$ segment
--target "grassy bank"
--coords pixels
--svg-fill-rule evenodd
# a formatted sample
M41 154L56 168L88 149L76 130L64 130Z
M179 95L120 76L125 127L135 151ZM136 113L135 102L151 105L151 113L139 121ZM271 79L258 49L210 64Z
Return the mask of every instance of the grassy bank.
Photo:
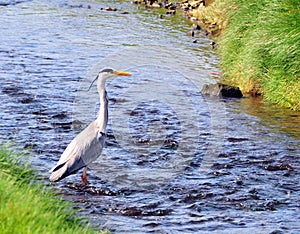
M0 146L0 233L19 234L26 233L35 234L33 233L40 234L45 233L49 234L70 233L99 233L87 226L87 224L77 218L74 218L74 212L68 203L64 202L53 193L46 191L45 187L32 182L34 178L34 173L28 166L24 165L21 166L22 157L18 156L4 147Z
M259 1L237 0L216 0L207 7L194 10L192 14L197 18L201 19L213 29L218 29L220 34L217 38L218 44L217 50L221 59L221 67L224 73L224 82L239 86L244 92L253 93L261 93L265 99L273 103L296 110L300 110L300 29L299 25L300 21L300 5L298 0L265 0Z

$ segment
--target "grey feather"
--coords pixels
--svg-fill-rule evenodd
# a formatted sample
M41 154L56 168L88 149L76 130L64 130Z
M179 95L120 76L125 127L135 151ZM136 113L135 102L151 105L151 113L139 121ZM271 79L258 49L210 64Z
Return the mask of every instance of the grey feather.
M95 120L86 128L78 135L73 139L64 152L61 156L59 161L55 167L51 169L52 173L50 177L50 181L58 181L86 166L97 159L101 154L102 150L104 146L106 136L97 125L97 120Z

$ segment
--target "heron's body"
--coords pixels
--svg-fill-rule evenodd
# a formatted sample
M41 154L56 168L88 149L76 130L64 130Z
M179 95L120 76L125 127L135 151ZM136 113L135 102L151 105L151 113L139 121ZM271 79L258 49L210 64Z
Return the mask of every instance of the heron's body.
M78 135L75 137L67 147L56 166L52 169L52 173L50 179L52 181L57 181L62 179L74 173L80 169L88 165L92 162L96 160L101 154L104 146L105 140L105 136L106 138L105 132L102 132L98 125L97 120L95 120L86 128Z
M80 133L75 137L67 147L61 156L60 159L55 167L51 169L52 173L50 177L50 181L58 181L74 173L80 169L85 167L82 177L82 181L85 186L86 184L86 169L89 164L97 159L101 154L105 143L106 133L106 129L108 118L108 102L105 89L105 83L106 79L114 76L121 75L127 76L131 75L130 73L114 71L110 69L105 69L101 71L95 80L98 79L97 87L100 98L100 109L98 113L97 119L91 123Z

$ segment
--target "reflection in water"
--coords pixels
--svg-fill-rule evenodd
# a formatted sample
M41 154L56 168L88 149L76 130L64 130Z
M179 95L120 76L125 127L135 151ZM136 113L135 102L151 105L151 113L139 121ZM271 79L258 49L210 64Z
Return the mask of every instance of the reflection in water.
M300 134L300 116L299 112L297 112L287 109L279 108L274 105L264 103L260 97L256 98L248 98L242 99L237 108L242 111L259 118L259 123L271 129L275 130L279 132L282 131L291 136L299 140Z
M210 50L208 38L198 37L200 48L191 42L191 38L184 36L189 27L185 22L175 28L170 17L162 19L144 9L137 9L128 2L88 1L81 3L74 1L47 1L8 1L0 6L1 19L0 68L1 79L0 90L0 116L1 138L12 140L21 147L33 149L33 166L47 179L48 171L56 162L70 140L94 118L98 108L98 99L96 91L86 91L94 74L105 66L130 70L134 75L127 80L117 79L107 86L110 96L110 119L107 145L101 158L90 169L91 186L84 188L76 186L78 176L72 176L54 186L64 194L65 198L74 201L74 206L81 208L80 213L89 219L93 225L108 228L118 233L143 233L147 232L168 233L243 233L300 232L299 200L300 113L281 110L252 98L233 100L208 99L201 96L198 91L204 83L214 82L210 73L216 71L217 60ZM128 11L129 15L98 10L105 5Z

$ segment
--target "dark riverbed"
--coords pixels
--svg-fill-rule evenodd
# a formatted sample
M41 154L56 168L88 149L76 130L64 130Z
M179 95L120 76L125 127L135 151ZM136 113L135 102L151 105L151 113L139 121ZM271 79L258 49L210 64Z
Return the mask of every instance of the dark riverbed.
M99 104L95 86L87 93L90 82L101 68L108 66L129 71L134 75L129 78L116 78L107 85L110 101L110 118L107 144L102 156L93 164L88 172L90 185L84 189L80 188L80 173L52 185L78 208L80 213L100 229L104 228L120 233L300 233L300 159L300 113L280 109L263 103L257 98L245 98L233 100L223 100L202 97L199 91L203 84L215 82L218 76L218 60L209 45L209 40L200 30L194 39L186 35L191 26L186 20L178 16L160 16L163 12L146 10L124 1L0 1L1 22L0 31L0 73L1 77L0 92L0 115L1 139L13 141L19 147L31 150L33 165L46 180L49 175L48 171L56 162L67 145L77 133L95 118ZM105 7L116 7L117 11L104 11Z

